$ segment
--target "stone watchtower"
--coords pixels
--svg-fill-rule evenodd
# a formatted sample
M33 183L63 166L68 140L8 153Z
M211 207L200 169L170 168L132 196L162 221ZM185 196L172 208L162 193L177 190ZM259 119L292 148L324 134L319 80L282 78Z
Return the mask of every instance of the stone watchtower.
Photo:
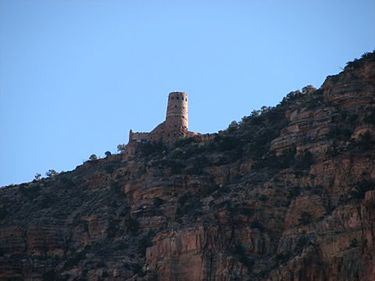
M186 93L182 92L170 92L168 99L168 103L165 124L165 130L171 132L175 132L184 133L188 132L188 98Z
M183 137L188 137L195 136L196 134L188 131L188 97L186 93L182 92L171 92L168 97L168 102L166 116L166 120L154 128L151 132L134 132L130 129L129 136L129 144L126 152L130 155L134 153L135 146L133 144L137 143L148 142L161 142L165 144L171 144Z

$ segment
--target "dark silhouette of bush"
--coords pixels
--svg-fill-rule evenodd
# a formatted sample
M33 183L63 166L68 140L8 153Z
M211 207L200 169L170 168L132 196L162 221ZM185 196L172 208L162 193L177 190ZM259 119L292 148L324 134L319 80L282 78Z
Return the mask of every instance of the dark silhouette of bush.
M164 200L160 199L161 198L157 197L153 199L153 206L157 208L161 206L164 202Z
M142 143L139 143L138 145L137 154L143 157L146 157L158 154L162 154L163 152L168 150L166 146L162 143L146 142Z
M358 139L355 143L358 148L365 151L370 149L375 146L375 142L372 138L371 132L367 131L366 132L360 135Z
M296 159L294 167L297 169L301 169L301 170L310 168L314 161L312 153L309 151L304 151L304 152L296 157Z
M189 192L187 192L179 197L177 201L176 216L178 218L179 218L186 215L191 216L197 215L200 214L200 210L202 206L200 199Z
M262 223L258 221L253 221L252 223L251 221L250 228L254 229L258 229L259 231L263 232L265 229Z
M47 177L54 177L58 175L58 173L53 169L51 169L47 171L46 174Z
M0 220L3 220L8 214L8 212L4 206L3 206L1 207L0 208Z
M363 64L369 61L375 61L375 50L372 52L368 52L364 53L361 57L361 59L354 59L353 61L347 62L346 66L345 66L344 70L348 70L355 69L359 67Z
M370 124L375 125L375 108L372 108L370 112L370 113L367 114L364 119L364 122Z
M96 155L97 154L91 154L89 158L90 161L94 161L98 159Z
M351 197L355 198L356 199L362 199L365 197L365 193L368 191L373 190L375 189L375 181L365 180L363 180L355 184L354 188L351 192Z
M254 261L246 254L246 251L242 244L236 244L233 249L232 254L244 265L249 269L254 265Z
M311 223L312 221L312 215L309 213L305 211L304 210L301 214L299 219L298 220L300 225L307 225Z
M330 139L338 140L347 141L350 139L353 130L348 128L342 127L333 127L335 128L331 128L327 135L327 138Z

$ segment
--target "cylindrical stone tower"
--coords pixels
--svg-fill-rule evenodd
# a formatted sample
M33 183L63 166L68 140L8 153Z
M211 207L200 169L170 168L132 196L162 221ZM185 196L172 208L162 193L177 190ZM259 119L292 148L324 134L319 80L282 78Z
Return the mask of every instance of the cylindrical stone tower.
M168 102L166 118L166 126L168 131L177 131L188 132L188 97L186 93L182 92L171 92L168 98Z

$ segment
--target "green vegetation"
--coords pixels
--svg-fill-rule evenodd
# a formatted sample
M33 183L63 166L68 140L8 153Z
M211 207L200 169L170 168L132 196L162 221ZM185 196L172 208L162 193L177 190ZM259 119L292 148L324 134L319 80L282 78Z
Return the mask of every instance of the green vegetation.
M304 151L304 152L297 156L295 162L294 167L297 169L302 170L310 168L310 167L313 163L314 162L312 153L309 151Z
M331 139L344 141L348 141L350 138L352 134L353 130L352 128L342 127L332 127L327 135L328 138Z
M356 146L362 150L366 151L371 148L375 146L375 140L373 140L371 133L368 131L364 132L366 133L361 134L355 144Z
M256 220L256 221L251 222L250 227L253 229L257 229L262 232L266 229L265 228L263 224L259 221Z
M365 197L365 193L368 191L373 190L375 189L375 181L366 179L359 182L354 185L353 189L350 194L351 196L352 197L356 199L362 199Z
M41 179L42 175L40 173L36 173L34 177L35 180L38 181Z
M98 156L97 158L96 154L91 154L89 158L90 161L93 161L98 160Z
M137 247L137 251L139 254L144 256L147 248L152 246L152 239L155 235L155 231L151 230L150 229L147 234L143 235L139 241Z
M163 155L164 151L168 151L168 149L165 144L164 144L160 142L158 143L145 142L143 143L139 143L138 146L137 153L142 157L155 157Z
M300 225L307 225L311 223L312 223L312 216L309 212L303 211L301 214L299 219L298 220Z
M0 220L3 220L8 214L8 212L4 206L0 206Z
M46 172L46 176L50 178L53 177L57 176L58 175L58 171L57 173L54 169L51 169Z
M352 239L350 243L349 248L355 248L359 246L358 240L355 238L353 239Z
M132 233L137 233L139 229L139 225L138 221L130 216L128 216L125 221L125 225L128 231Z
M160 199L162 198L157 197L153 199L153 206L157 208L161 206L164 202L164 200Z
M120 153L125 151L126 149L126 145L124 144L121 144L117 145L117 149L119 153L120 151Z
M355 69L359 67L366 62L373 61L375 61L375 49L373 52L369 52L365 53L361 56L361 59L354 59L354 60L347 63L344 69L344 70L348 70Z
M367 113L364 119L364 122L368 124L375 125L375 108L372 108L368 114Z
M189 192L188 192L178 197L177 202L176 217L179 218L183 216L192 216L199 215L202 204L199 198L195 195Z
M250 270L254 264L254 261L250 256L246 254L246 251L243 245L241 244L236 244L233 249L232 254L244 265Z

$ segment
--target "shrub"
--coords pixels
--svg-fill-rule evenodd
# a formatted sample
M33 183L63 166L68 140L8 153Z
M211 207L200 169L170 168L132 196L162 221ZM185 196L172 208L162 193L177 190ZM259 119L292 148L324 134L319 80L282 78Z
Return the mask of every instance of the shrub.
M170 163L171 173L174 174L180 174L185 167L185 164L183 162L179 161L174 161L172 162L173 164Z
M94 161L98 159L96 155L97 154L91 154L89 158L90 161Z
M8 212L4 206L1 206L0 209L0 220L4 219L8 214Z
M302 94L310 94L316 91L317 90L314 86L310 85L308 85L302 88Z
M238 129L239 125L236 121L232 121L228 127L227 131L228 133L232 133Z
M147 248L152 246L152 239L155 235L155 232L152 230L150 230L146 235L142 236L140 240L139 241L138 246L138 250L137 248L139 254L144 256Z
M112 155L110 151L106 151L105 154L106 157L108 157Z
M347 128L337 127L333 127L335 128L331 128L327 135L327 138L337 140L341 140L346 141L350 139L352 132L352 130Z
M46 174L47 177L53 177L58 175L58 173L53 169L51 169L47 171Z
M130 232L135 233L139 230L139 224L137 220L131 217L128 217L125 221L125 225Z
M254 229L258 229L259 231L263 232L265 228L264 227L262 223L258 221L253 221L252 223L251 221L250 228Z
M364 53L361 57L361 59L354 59L354 60L347 63L344 69L346 70L353 69L354 69L360 66L363 62L363 60L370 61L374 61L375 59L375 51L371 52Z
M126 149L126 145L124 144L121 144L117 145L117 148L118 152L124 152Z
M298 169L306 169L310 168L310 167L313 163L313 156L311 152L309 151L304 151L302 154L297 156L296 159L295 167Z
M366 123L370 124L375 125L375 108L371 108L373 109L365 116L364 121Z
M164 200L160 199L162 198L157 197L153 199L153 206L156 207L156 208L161 206L164 202Z
M51 270L52 271L48 271L43 274L42 279L43 281L58 280L58 276L55 271Z
M351 240L349 247L352 248L358 247L359 244L357 239L355 238Z
M226 151L235 149L239 147L240 145L240 140L237 138L229 136L223 136L219 135L215 137L214 143L216 147L214 148L220 151Z
M292 199L298 196L299 196L300 192L301 192L300 187L293 187L289 189L288 192L287 197L288 199Z
M305 211L304 210L301 214L299 219L298 220L300 225L307 225L311 223L312 221L312 215L309 213Z
M193 159L192 164L188 171L189 174L200 175L204 173L204 168L208 166L209 165L209 161L207 157L203 155L201 155Z
M183 138L182 138L177 141L176 140L175 147L183 147L190 144L195 142L195 139L191 137L185 137Z
M277 162L279 163L278 167L283 168L287 168L294 162L296 153L296 149L297 148L293 147L283 151L281 155L278 157Z
M104 166L104 170L108 173L110 174L114 172L113 171L117 168L116 167L113 163L108 163L108 164Z
M359 138L356 143L359 148L363 150L367 150L372 148L373 146L374 148L375 143L372 139L371 133L368 131L366 131L366 132L360 135Z
M252 267L254 265L254 261L249 257L247 255L245 249L242 244L236 244L233 250L233 255L237 257L240 262L245 265L248 269Z
M282 100L280 104L280 105L284 105L292 101L297 99L303 95L303 93L301 91L297 90L295 91L293 91L287 94Z
M358 199L362 199L365 197L365 193L368 191L375 189L375 181L363 180L355 184L354 190L351 191L351 196L354 198Z
M29 199L32 200L39 196L40 192L40 187L39 185L31 187L26 187L23 185L22 184L19 188L20 193Z
M34 177L34 179L38 181L39 180L41 179L41 174L40 173L36 173Z
M192 215L199 214L202 204L199 198L195 197L189 192L187 192L179 197L177 201L176 216L177 217L181 217L185 215Z
M239 214L244 216L251 217L249 216L253 215L253 210L249 207L241 207L243 208L239 208L238 211Z
M161 154L162 152L167 150L167 147L162 143L157 143L145 142L143 143L139 143L138 148L138 153L143 156L149 156L153 154Z

